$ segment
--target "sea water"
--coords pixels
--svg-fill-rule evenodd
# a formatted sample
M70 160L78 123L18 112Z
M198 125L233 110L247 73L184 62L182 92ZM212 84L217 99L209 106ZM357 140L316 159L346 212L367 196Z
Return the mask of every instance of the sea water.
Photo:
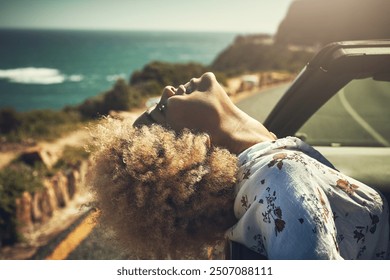
M153 61L160 61L176 63L196 62L206 66L212 63L216 56L232 42L237 33L175 32L129 31L82 31L50 30L0 30L0 108L11 107L18 111L27 111L37 109L61 109L68 105L74 105L82 103L86 99L109 90L118 78L128 80L133 72L141 69L147 64Z

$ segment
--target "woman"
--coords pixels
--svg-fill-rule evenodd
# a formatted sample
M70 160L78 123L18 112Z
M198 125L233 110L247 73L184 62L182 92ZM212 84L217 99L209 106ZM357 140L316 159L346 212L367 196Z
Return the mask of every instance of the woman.
M108 119L97 136L94 168L91 173L98 200L108 223L114 227L122 240L144 257L164 258L168 255L175 258L195 257L202 258L202 248L225 237L239 243L269 259L382 259L388 257L389 236L388 205L381 195L369 187L338 172L324 157L311 147L293 136L279 140L261 124L236 107L212 73L206 73L200 77L176 88L169 86L164 89L160 101L155 107L141 115L132 126Z

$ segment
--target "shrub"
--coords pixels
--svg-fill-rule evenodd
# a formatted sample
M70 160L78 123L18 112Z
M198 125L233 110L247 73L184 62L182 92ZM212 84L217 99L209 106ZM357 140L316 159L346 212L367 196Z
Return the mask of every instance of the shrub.
M132 74L130 81L131 86L142 84L146 82L155 81L159 85L161 89L167 85L178 86L184 83L194 77L198 77L209 70L201 64L193 63L183 64L179 64L160 62L152 62L144 67L142 71L137 71Z
M247 72L260 71L269 71L276 70L281 71L298 72L308 62L313 55L313 53L305 50L291 50L287 47L280 45L264 44L251 40L235 40L237 41L219 54L210 67L215 71L221 71L229 75L235 75Z
M118 79L113 88L109 91L105 93L103 100L105 110L104 114L108 113L111 110L125 111L130 109L134 106L139 104L140 94L137 89L128 86L124 79Z
M12 109L4 109L0 111L0 134L4 136L9 141L22 142L28 139L32 139L37 140L44 139L48 140L60 137L63 133L76 128L81 119L79 112L72 110L63 111L45 110L37 110L26 112L17 112Z
M139 88L129 86L124 79L118 79L114 85L111 89L97 96L90 98L86 100L80 105L76 107L82 116L87 119L93 119L101 116L106 115L112 110L117 111L125 111L140 106L142 98Z
M0 110L0 134L7 134L13 131L17 130L21 123L20 116L13 108L5 108Z
M64 169L70 167L74 167L76 166L89 157L89 153L84 147L66 146L65 147L61 157L56 163L54 166L55 169Z
M80 113L84 119L92 119L98 117L101 112L104 112L103 101L104 96L103 95L99 95L91 98L86 99L83 103L77 106L76 108Z

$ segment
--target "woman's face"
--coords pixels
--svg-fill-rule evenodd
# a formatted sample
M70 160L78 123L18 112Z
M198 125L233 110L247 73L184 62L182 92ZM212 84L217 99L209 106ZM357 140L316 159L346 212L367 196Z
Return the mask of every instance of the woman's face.
M181 85L177 88L170 86L164 88L160 101L157 105L140 116L134 123L135 126L147 125L152 123L156 123L177 131L180 131L186 128L199 132L204 132L208 133L212 132L214 128L218 127L223 116L233 104L223 88L218 82L213 73L208 72L204 74L199 78L194 78L185 84Z

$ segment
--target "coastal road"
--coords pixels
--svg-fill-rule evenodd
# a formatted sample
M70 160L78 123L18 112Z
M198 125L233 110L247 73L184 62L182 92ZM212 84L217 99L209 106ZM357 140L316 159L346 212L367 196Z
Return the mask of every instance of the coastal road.
M237 102L236 105L242 110L252 117L262 122L263 122L277 102L283 95L288 88L290 84L281 84L283 85L274 86L268 89L260 91L259 93L250 96Z
M384 82L378 83L368 82L364 80L355 80L337 94L310 119L298 132L305 135L315 145L322 143L326 145L333 144L337 145L342 144L354 146L390 146L390 111L388 107L390 103L389 84ZM284 85L275 87L245 99L237 103L237 106L259 121L263 122L272 109L275 104L282 96L289 85Z

